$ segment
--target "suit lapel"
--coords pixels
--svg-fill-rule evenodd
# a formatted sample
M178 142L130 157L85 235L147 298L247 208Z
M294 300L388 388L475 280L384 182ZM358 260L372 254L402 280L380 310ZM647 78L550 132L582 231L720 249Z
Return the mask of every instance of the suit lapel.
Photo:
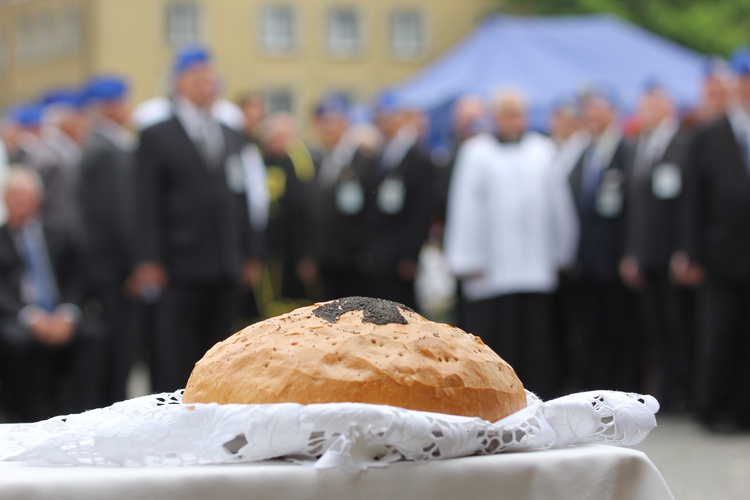
M171 120L173 130L173 134L178 143L178 148L181 149L185 148L190 150L191 152L189 156L194 159L193 163L198 166L203 175L208 176L209 168L204 158L202 153L190 137L182 124L176 116L173 116Z
M4 262L11 266L14 266L22 263L22 258L18 251L15 242L7 225L0 228L0 259Z
M584 158L588 148L586 148L579 158L569 175L569 181L570 187L576 207L580 212L581 204L580 206L581 191L582 173Z
M722 162L728 164L727 168L737 179L737 181L750 185L750 165L748 165L747 158L743 153L742 146L738 141L734 130L727 115L722 118L720 125L720 133L717 138L721 141L718 150L723 151L725 155Z

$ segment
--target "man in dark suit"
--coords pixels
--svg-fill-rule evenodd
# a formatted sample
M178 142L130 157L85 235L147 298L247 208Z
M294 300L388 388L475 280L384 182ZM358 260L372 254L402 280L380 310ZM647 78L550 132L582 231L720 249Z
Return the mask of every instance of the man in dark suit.
M133 285L143 293L162 294L158 307L155 345L156 371L152 374L154 390L176 390L184 386L195 362L215 343L231 335L236 313L238 287L243 277L257 273L257 241L251 233L247 201L245 169L241 159L241 139L237 133L214 119L210 113L219 85L217 74L207 51L199 47L189 47L178 55L174 69L175 81L174 116L142 131L137 156L138 229L136 238L138 263L133 276Z
M330 300L350 296L366 294L361 266L363 246L363 222L366 194L365 187L371 156L360 149L356 131L350 128L348 119L349 105L344 95L331 94L323 97L316 107L314 119L315 127L323 148L316 153L317 175L311 187L309 202L311 216L311 253L310 258L322 286L325 300Z
M309 252L310 242L308 237L309 217L307 200L309 196L311 184L315 177L315 165L307 147L298 137L296 124L292 116L285 113L276 113L266 120L262 137L263 161L265 165L269 199L269 214L266 235L267 246L266 267L259 296L263 316L271 316L287 312L312 300L311 287L312 278L304 258Z
M68 227L45 222L39 216L43 195L42 181L30 168L11 167L4 192L8 213L7 223L0 228L0 351L4 351L2 399L7 419L33 421L61 414L84 411L100 405L101 377L101 341L94 324L89 322L82 307L81 248Z
M385 138L385 143L379 156L372 167L367 189L371 196L365 214L365 267L371 294L376 297L395 301L414 308L416 304L414 293L414 282L420 250L427 238L430 219L435 212L435 168L418 146L419 131L408 123L408 117L402 104L398 102L393 94L385 92L380 97L376 111L376 124Z
M750 405L746 389L750 381L747 359L750 352L750 235L750 52L744 50L735 54L731 62L736 75L734 101L725 115L696 133L690 146L686 171L684 209L681 219L680 251L672 258L672 271L681 282L694 285L704 284L699 293L696 402L700 420L714 431L728 431L750 427Z
M106 324L107 354L107 401L112 403L126 399L125 390L138 338L133 326L133 303L126 295L125 285L134 263L133 238L135 234L135 156L136 138L127 128L130 117L130 107L127 83L121 77L103 76L92 79L87 86L86 92L93 116L93 128L82 154L79 183L82 220L89 254L86 263L86 274L91 293L99 299Z
M65 224L77 231L81 231L81 215L78 196L78 183L80 176L80 164L83 145L88 136L90 129L85 104L85 96L83 90L76 88L57 88L46 93L41 100L43 107L43 124L41 132L41 139L55 154L57 158L53 163L37 163L36 166L45 183L45 203L43 209L44 215L48 220Z
M643 96L638 111L640 132L629 154L627 178L628 201L626 223L625 257L620 264L621 276L626 285L637 293L639 316L642 329L638 343L647 347L646 374L652 386L644 388L658 396L663 409L685 409L688 400L689 378L688 368L690 340L682 318L689 312L681 308L686 299L685 290L676 286L670 277L669 261L676 245L677 209L682 197L682 172L685 160L687 138L680 130L671 99L663 87L652 82Z
M636 357L628 323L632 316L631 299L618 274L618 264L623 255L624 233L624 218L626 205L625 176L626 151L611 94L607 89L595 89L583 98L583 119L592 139L568 177L579 214L580 234L577 262L574 272L580 292L579 301L583 340L583 380L585 387L624 390L635 390Z

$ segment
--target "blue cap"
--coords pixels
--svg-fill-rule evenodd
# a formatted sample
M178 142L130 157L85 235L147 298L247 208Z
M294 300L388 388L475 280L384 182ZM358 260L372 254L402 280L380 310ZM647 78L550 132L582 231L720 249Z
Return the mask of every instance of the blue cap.
M180 75L189 69L197 65L211 63L211 56L207 49L198 45L191 45L182 48L175 56L173 67L173 71L175 75Z
M741 46L734 51L730 58L730 66L734 74L746 76L750 75L750 47L746 46Z
M376 99L374 107L376 113L391 112L395 112L399 111L403 108L403 104L393 90L383 90Z
M350 106L349 99L344 94L335 92L324 95L318 102L315 108L315 117L327 117L333 115L348 117Z
M88 101L99 102L110 102L120 100L126 96L129 90L128 82L123 78L116 76L103 76L91 78L85 90L86 98Z
M13 122L22 127L35 127L41 125L43 114L43 107L37 103L26 103L24 104L19 104L8 110L7 115L11 118Z
M47 92L41 99L41 104L44 106L62 106L75 109L80 109L85 103L85 94L79 89L59 88Z

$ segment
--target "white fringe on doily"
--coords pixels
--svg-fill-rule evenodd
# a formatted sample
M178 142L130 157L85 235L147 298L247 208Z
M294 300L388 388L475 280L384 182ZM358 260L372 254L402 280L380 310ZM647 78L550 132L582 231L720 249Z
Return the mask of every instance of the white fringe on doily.
M355 403L246 405L193 404L183 406L179 391L137 398L83 413L57 417L37 423L14 425L0 445L0 459L18 461L38 460L61 465L186 465L249 462L282 457L311 464L318 468L335 468L352 473L400 460L421 461L518 450L539 449L593 443L632 445L641 442L656 425L655 415L660 405L653 397L612 391L595 391L575 394L544 402L528 392L528 407L495 423L474 418L415 411L386 406Z

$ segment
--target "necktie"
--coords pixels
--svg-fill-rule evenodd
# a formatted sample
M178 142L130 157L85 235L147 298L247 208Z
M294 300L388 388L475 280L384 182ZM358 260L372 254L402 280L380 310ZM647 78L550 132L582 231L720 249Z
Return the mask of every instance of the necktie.
M654 141L654 134L652 133L644 132L639 139L636 148L635 173L637 177L644 177L648 175L653 161Z
M33 303L46 310L51 312L57 304L57 297L54 278L40 230L26 225L21 232L21 239L23 243L23 257L26 264L27 271L33 288L32 297Z
M217 167L219 163L222 145L219 144L220 138L215 129L216 125L212 120L210 116L204 113L200 113L200 123L199 132L196 136L196 145L207 165L211 168Z
M582 181L582 206L587 207L592 206L596 195L601 173L601 165L599 165L595 146L591 146L585 154L584 159Z

